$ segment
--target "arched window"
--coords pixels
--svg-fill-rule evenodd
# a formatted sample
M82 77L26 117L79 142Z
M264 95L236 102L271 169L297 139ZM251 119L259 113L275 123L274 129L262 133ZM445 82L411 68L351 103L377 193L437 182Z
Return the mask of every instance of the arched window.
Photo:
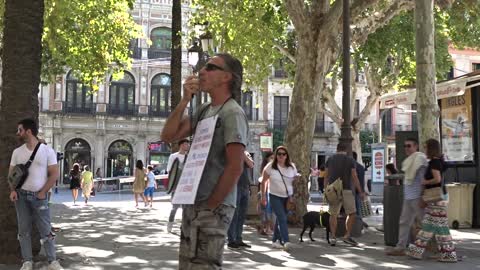
M149 49L148 54L148 59L165 58L170 57L171 53L171 37L172 33L170 28L163 27L159 27L152 30L150 37L152 44Z
M66 100L64 108L64 112L69 113L94 113L93 95L90 91L91 89L75 77L74 76L71 70L67 75L66 96Z
M135 80L133 76L128 72L124 72L124 76L121 80L111 81L110 87L109 104L108 109L109 107L108 113L112 114L121 115L135 115Z
M171 84L171 77L167 74L161 73L157 74L152 80L151 87L150 110L149 111L151 116L158 116L167 117L170 111L170 105L169 107L170 102Z
M126 141L122 140L117 140L110 145L108 149L107 168L107 177L126 176L133 175L133 168L135 164L133 162L133 149L130 143Z
M69 141L66 146L64 150L64 169L66 173L73 168L73 164L78 163L82 169L85 164L91 166L91 148L87 141L80 138L76 138Z

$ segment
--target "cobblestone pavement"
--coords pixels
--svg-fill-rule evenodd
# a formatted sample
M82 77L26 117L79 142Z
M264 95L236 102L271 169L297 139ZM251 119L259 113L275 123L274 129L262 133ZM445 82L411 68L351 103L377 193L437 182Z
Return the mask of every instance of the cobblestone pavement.
M177 269L179 234L179 222L181 211L177 212L177 222L172 234L166 233L165 229L170 207L169 196L157 192L153 208L145 207L135 208L132 194L123 193L97 194L89 206L80 205L74 206L70 200L70 196L67 190L63 190L54 196L52 208L52 219L54 227L60 227L61 231L57 233L57 244L58 256L65 269L80 270L114 270L133 269L138 270ZM314 233L315 242L298 243L299 228L289 228L290 236L296 247L290 252L272 249L270 240L257 234L254 226L245 226L244 240L252 245L252 249L234 250L225 249L225 262L224 269L390 269L480 269L480 230L452 230L462 261L455 264L440 263L431 258L419 261L401 257L389 257L384 255L383 234L373 227L381 223L382 206L375 205L379 210L379 215L368 218L366 222L371 225L358 240L360 247L350 247L341 243L334 247L328 246L325 240L325 231L317 228ZM319 210L321 206L319 203L310 203L309 210ZM0 265L0 269L10 270L19 269L19 266L10 266ZM44 262L36 262L35 269L46 269Z

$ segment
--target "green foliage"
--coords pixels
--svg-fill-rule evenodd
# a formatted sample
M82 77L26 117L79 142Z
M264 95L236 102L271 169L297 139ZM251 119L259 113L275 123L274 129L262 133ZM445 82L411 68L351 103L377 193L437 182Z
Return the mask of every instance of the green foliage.
M371 151L371 149L370 144L371 144L378 140L378 137L375 132L367 130L361 130L359 134L362 152L363 153L370 153Z
M378 76L389 79L391 84L397 87L412 86L415 82L416 73L415 52L415 31L414 14L412 10L395 17L385 26L379 29L368 37L366 43L361 46L357 52L356 57L361 60L358 63L367 62L377 71ZM438 80L444 79L452 64L451 57L448 52L448 38L444 17L445 11L437 9L435 21L436 22L435 47L436 71ZM393 71L394 68L398 68L398 73Z
M284 145L284 136L285 130L283 129L274 129L273 132L273 150L275 150L278 146L283 145Z
M130 67L131 63L130 52L128 46L130 41L141 36L141 29L133 20L128 11L133 8L134 0L45 0L44 29L42 41L43 50L42 57L42 81L47 82L52 81L56 75L64 74L68 69L73 69L77 78L97 89L96 84L102 82L108 73L115 72L116 77L121 77L121 71ZM4 0L0 0L0 27L3 27Z
M190 23L209 21L208 29L212 34L221 51L228 52L240 59L244 66L244 80L249 85L259 86L271 73L271 65L282 56L275 46L283 43L286 37L288 21L288 17L281 0L252 0L236 1L220 0L216 1L208 0L194 0L192 3L196 10ZM199 33L193 33L195 36Z
M104 80L107 73L113 71L121 71L129 67L131 63L130 52L128 46L131 40L139 37L141 32L140 27L136 25L128 11L132 7L133 0L45 0L45 24L43 38L42 77L49 82L56 75L64 73L66 68L70 68L75 71L75 75L87 84L92 85L95 89L95 84Z
M444 13L445 27L451 40L457 48L462 48L466 47L478 49L480 48L480 0L464 0L460 1L455 1L448 13Z

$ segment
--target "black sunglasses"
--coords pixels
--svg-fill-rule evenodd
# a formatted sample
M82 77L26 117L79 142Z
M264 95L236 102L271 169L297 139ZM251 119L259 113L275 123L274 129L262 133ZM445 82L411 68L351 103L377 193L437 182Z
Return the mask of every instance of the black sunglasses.
M404 148L409 148L413 146L410 144L406 144L405 143Z
M277 156L285 156L288 154L285 152L279 152L278 151Z
M205 66L205 70L208 71L212 71L217 70L226 71L225 68L219 66L211 63L207 63Z

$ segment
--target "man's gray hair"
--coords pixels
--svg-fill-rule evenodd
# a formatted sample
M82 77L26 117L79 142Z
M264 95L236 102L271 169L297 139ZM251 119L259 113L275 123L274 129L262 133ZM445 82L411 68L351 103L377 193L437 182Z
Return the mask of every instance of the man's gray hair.
M230 83L230 90L233 98L239 102L241 97L241 88L243 80L243 67L241 63L238 59L227 53L221 53L214 55L221 58L224 60L226 70L232 74L232 79Z

